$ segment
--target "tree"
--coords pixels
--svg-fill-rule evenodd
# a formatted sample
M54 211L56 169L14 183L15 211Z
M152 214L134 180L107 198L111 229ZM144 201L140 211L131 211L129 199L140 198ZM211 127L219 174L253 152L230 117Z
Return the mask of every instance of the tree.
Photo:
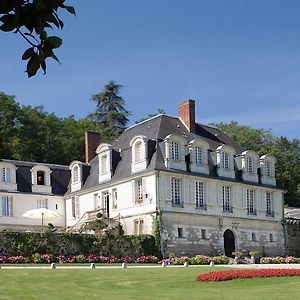
M54 53L54 49L59 48L62 44L62 39L56 36L48 36L48 29L53 29L54 26L61 30L64 26L64 22L59 18L58 10L64 10L75 15L75 9L71 6L64 5L65 0L0 0L0 30L6 32L13 32L18 34L24 38L30 46L23 54L22 59L27 61L28 59L26 71L29 78L37 74L37 70L42 69L46 75L46 59L51 58L59 62L59 60Z
M130 114L125 108L125 103L123 99L119 94L119 92L122 86L114 81L109 81L101 92L92 96L90 100L96 102L96 108L95 112L90 114L89 117L94 123L102 127L102 132L104 136L110 140L118 136L123 132L126 127L127 123L129 122L128 117Z
M288 191L285 195L285 203L294 206L300 207L300 163L299 159L300 155L300 143L298 139L289 140L285 137L275 137L270 130L260 129L254 129L250 127L240 125L236 122L232 122L228 124L222 123L216 124L212 124L222 130L238 143L246 149L256 150L260 156L268 153L275 156L277 160L276 169L276 175L279 184L283 186Z

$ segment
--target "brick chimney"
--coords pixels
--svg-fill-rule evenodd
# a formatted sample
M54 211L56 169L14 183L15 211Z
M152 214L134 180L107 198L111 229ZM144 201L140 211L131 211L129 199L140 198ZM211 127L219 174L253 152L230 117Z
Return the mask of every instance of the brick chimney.
M101 138L99 133L92 132L88 131L86 131L85 134L85 157L86 163L89 163L96 155L96 150L101 141Z
M195 133L196 126L195 119L195 101L191 99L189 99L184 101L179 104L179 116L180 120L184 123L187 128L191 133Z

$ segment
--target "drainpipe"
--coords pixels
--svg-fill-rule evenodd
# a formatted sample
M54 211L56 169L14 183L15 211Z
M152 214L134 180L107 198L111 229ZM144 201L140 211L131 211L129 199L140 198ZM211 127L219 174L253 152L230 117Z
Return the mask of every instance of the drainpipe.
M164 250L162 244L163 246L162 229L162 213L160 207L160 199L159 178L159 171L157 171L156 178L156 213L157 215L155 216L159 217L160 227L160 252L163 258L164 258Z

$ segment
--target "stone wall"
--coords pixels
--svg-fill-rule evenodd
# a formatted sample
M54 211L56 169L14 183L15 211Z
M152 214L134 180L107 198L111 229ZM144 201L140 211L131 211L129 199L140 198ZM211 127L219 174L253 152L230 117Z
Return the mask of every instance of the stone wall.
M285 255L284 230L280 222L276 221L253 220L244 218L237 218L226 216L221 217L201 215L193 215L186 213L163 212L161 217L162 223L162 250L165 257L171 254L191 256L197 254L217 255L225 253L224 244L224 232L228 229L234 234L234 243L235 251L257 251L259 256L270 256ZM181 230L182 236L178 237Z
M286 237L286 241L287 255L295 256L300 257L300 220L298 219L291 219L287 218L285 222Z

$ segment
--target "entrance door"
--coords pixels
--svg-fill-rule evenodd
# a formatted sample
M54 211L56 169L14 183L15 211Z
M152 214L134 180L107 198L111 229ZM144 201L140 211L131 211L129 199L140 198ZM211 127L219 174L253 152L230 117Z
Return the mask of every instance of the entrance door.
M225 255L229 257L233 257L232 252L236 251L235 250L235 238L233 232L231 230L227 229L224 233L224 243Z

